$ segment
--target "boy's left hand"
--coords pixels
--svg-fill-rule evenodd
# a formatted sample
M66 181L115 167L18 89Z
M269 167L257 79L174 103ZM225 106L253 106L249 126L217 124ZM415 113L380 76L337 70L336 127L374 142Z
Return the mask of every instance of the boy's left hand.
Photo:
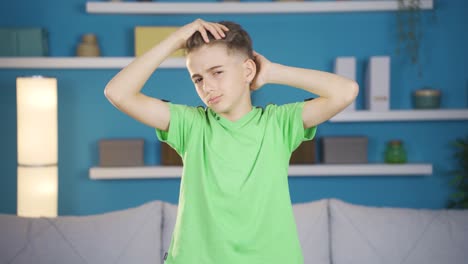
M270 61L260 54L254 51L253 50L254 60L256 64L257 70L257 71L256 75L253 80L250 86L250 90L252 91L257 90L261 87L268 82L267 79L267 75L271 65Z

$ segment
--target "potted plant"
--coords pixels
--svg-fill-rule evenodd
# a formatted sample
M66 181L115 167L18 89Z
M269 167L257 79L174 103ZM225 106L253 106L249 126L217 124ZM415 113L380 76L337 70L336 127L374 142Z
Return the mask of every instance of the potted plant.
M451 144L455 149L454 157L457 161L457 167L455 170L451 171L451 175L453 175L453 179L449 182L456 188L456 192L451 195L451 198L448 203L448 208L453 208L468 209L468 136L464 139L459 138Z

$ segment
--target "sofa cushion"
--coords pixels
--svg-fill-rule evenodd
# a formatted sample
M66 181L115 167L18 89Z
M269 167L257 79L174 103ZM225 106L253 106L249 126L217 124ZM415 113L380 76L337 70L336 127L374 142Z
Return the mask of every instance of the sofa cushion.
M329 231L329 227L328 222L329 222L327 205L328 200L322 200L304 203L297 203L293 204L293 210L296 222L297 230L303 253L305 264L330 264Z
M153 201L137 207L103 214L84 216L62 216L54 218L27 218L10 215L0 215L0 263L20 264L25 263L47 264L54 263L80 264L85 263L161 263L162 259L160 254L161 240L161 201Z
M337 264L370 263L376 264L383 263L413 263L438 264L443 263L460 264L465 263L468 258L468 210L459 211L455 210L438 210L372 207L349 204L333 198L330 202L330 210L332 250L332 261Z

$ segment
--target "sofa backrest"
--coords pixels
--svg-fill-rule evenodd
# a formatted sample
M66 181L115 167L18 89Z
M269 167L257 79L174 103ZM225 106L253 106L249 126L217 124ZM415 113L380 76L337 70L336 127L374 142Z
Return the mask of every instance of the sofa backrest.
M350 204L336 199L330 199L330 215L332 263L337 264L358 264L369 263L378 264L413 263L436 264L444 263L457 264L464 264L468 262L468 210L438 210L416 209L374 207Z
M62 263L73 264L96 263L146 263L159 264L163 262L160 254L161 242L161 212L162 205L161 201L153 201L137 207L103 214L87 216L64 216L53 218L29 218L0 214L0 263L23 264L33 263L38 264Z
M292 204L298 233L304 257L304 264L337 264L370 263L375 264L414 263L437 264L441 263L462 264L468 259L468 210L433 210L373 207L352 204L336 199L325 199L311 202ZM25 263L65 263L69 264L94 263L148 263L163 264L162 258L169 247L177 215L177 205L156 200L137 207L103 214L86 216L63 216L55 218L29 218L0 214L0 263L20 264Z
M328 204L328 200L324 199L318 201L302 203L297 203L293 204L293 210L296 222L297 229L300 242L304 258L304 264L330 264L330 247L329 224Z

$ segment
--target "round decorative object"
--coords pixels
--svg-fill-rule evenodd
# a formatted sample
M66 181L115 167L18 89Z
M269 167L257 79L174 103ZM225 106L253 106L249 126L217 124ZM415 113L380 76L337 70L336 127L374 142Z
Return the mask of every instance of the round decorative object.
M82 37L82 42L84 43L93 44L97 44L97 36L94 34L84 34Z
M97 42L97 38L96 35L92 34L86 34L82 36L82 38L81 43L78 45L76 53L77 53L77 56L82 57L96 57L100 56L100 50Z
M425 89L420 89L413 92L413 107L416 109L433 109L440 108L441 92L441 91L436 89L424 88Z
M407 161L407 157L406 152L403 146L403 142L400 140L392 140L387 143L387 146L385 152L385 163L406 163Z

